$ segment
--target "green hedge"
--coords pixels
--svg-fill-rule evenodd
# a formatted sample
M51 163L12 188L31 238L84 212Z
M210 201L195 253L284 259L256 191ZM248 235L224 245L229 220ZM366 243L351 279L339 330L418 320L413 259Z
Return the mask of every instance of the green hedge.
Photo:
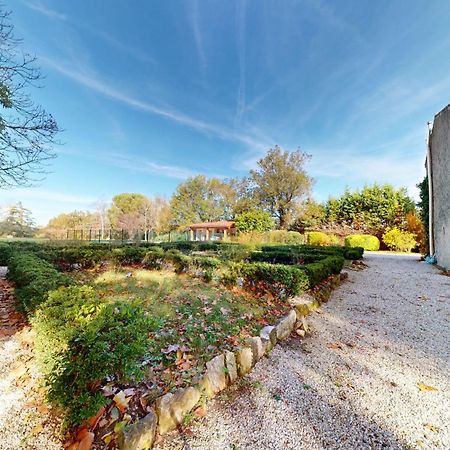
M16 287L15 294L19 300L23 309L26 314L32 314L40 304L46 300L48 292L61 286L70 284L72 281L67 277L57 271L54 266L33 254L34 253L21 252L10 257L9 262L8 279L14 282Z
M306 272L308 277L309 282L309 286L312 288L316 286L331 275L340 273L344 265L345 259L340 256L329 256L319 261L314 263L308 264L302 267Z
M0 265L2 266L6 266L9 264L9 260L12 255L12 251L11 247L8 243L2 242L0 242Z
M308 276L305 272L294 266L264 263L243 263L238 268L237 274L243 279L244 287L253 291L260 293L268 293L285 298L297 295L309 288Z
M365 250L370 251L378 251L380 247L380 243L379 239L375 236L366 234L357 234L353 235L345 237L345 247L361 247Z
M45 383L48 387L48 400L64 409L67 415L66 419L69 425L77 425L95 414L107 401L100 389L105 382L113 380L120 383L140 376L139 359L143 357L149 345L149 332L157 328L140 305L130 302L118 302L110 303L97 297L92 288L87 286L69 286L50 292L47 300L37 312L32 321L33 327L36 332L36 351L39 364L44 375Z

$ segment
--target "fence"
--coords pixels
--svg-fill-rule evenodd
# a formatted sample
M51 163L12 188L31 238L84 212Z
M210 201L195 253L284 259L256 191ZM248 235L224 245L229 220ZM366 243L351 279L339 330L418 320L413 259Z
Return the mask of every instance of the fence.
M142 242L150 242L155 243L162 242L189 241L189 236L188 232L169 231L164 233L158 233L153 230L131 230L119 229L121 230L109 229L104 230L98 229L69 229L61 233L61 235L55 238L64 240L77 241L104 242L127 242L131 243Z

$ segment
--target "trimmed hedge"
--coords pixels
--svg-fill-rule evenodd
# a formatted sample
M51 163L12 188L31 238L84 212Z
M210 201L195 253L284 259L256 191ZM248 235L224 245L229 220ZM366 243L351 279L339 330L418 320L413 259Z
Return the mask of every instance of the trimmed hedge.
M340 273L344 265L345 259L340 256L329 256L317 262L309 264L303 266L307 274L309 282L309 286L312 288L316 286L331 275Z
M44 375L45 383L49 387L48 400L63 408L66 413L66 421L68 425L78 425L88 418L96 414L99 408L108 402L99 388L107 381L114 380L120 383L141 376L139 361L144 355L150 343L148 334L157 328L140 305L130 302L118 302L110 303L97 297L92 288L87 286L69 286L50 292L47 300L37 312L32 321L33 328L36 332L36 350L39 364Z
M53 265L31 253L22 252L11 256L9 260L9 268L7 278L16 284L15 295L19 300L23 309L26 314L32 314L37 308L42 303L47 299L48 292L61 286L73 283L69 278L58 272Z
M2 266L6 266L9 264L9 260L12 255L12 250L9 244L4 242L0 242L0 265Z
M357 234L353 235L345 237L345 247L361 247L365 250L370 251L378 251L380 247L380 243L379 239L375 236L366 234Z

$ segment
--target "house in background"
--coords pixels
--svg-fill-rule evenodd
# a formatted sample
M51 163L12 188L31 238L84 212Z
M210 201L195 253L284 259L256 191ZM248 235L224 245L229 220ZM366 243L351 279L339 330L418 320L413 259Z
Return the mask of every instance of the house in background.
M429 219L430 221L429 232L430 254L436 256L437 264L442 267L450 268L450 104L435 116L434 120L429 129L427 159L426 165L429 185Z
M187 229L189 232L189 241L194 241L227 240L231 235L235 234L235 221L217 221L215 222L208 222L192 224L187 227Z

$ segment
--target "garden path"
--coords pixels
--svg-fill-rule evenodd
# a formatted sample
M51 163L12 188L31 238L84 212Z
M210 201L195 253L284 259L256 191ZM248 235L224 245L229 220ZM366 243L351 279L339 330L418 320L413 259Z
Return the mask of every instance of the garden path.
M349 279L335 291L327 304L309 318L311 333L305 339L293 338L277 346L269 357L262 359L243 384L229 389L220 397L209 404L206 416L195 421L183 433L173 432L158 445L157 450L182 449L187 450L352 449L450 449L450 278L442 275L437 268L418 261L417 256L369 254L364 259L368 267L362 271L349 271Z
M6 268L0 266L0 450L19 450L23 449L32 450L59 450L63 448L55 434L59 428L57 421L52 415L48 407L44 405L42 394L39 389L39 376L33 362L32 339L30 328L23 321L21 315L14 310L14 297L10 293L9 283L5 280Z

